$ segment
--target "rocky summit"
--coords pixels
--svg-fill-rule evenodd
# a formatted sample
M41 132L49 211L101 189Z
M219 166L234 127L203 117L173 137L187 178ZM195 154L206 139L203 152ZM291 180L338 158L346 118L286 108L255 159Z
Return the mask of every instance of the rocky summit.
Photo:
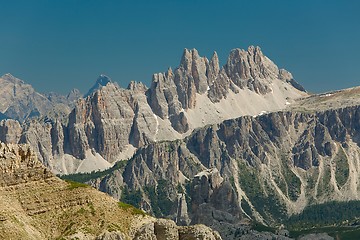
M131 82L127 88L122 88L105 75L101 75L95 84L84 97L77 101L72 111L68 114L46 114L44 110L36 119L32 118L24 123L7 120L0 123L1 140L10 143L28 143L33 147L40 160L54 172L63 174L77 172L89 172L93 170L104 169L112 166L114 162L131 157L138 148L158 141L181 139L191 134L194 129L245 115L256 115L271 111L283 109L297 99L308 95L286 70L280 69L268 58L263 54L260 48L251 46L246 50L236 49L232 50L225 65L220 67L218 57L215 51L210 60L200 56L197 50L185 49L178 68L161 73L154 74L152 83L149 89L141 83ZM8 114L5 107L1 112Z
M7 239L95 239L99 240L114 239L122 240L131 239L137 240L162 239L182 240L191 239L222 240L218 233L203 225L183 227L178 227L173 221L164 219L156 219L145 214L140 210L126 204L118 202L109 196L83 184L63 181L56 177L50 172L38 161L36 156L29 146L23 145L4 144L0 142L0 197L1 201L0 214L0 239Z

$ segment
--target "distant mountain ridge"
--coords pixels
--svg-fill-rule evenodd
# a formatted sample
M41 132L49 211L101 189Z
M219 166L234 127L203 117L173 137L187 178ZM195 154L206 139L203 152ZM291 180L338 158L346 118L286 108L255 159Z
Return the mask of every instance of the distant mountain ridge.
M185 49L178 68L162 73L154 74L152 83L149 89L141 83L131 82L126 90L121 88L104 75L100 76L94 87L90 89L88 96L77 101L71 113L60 118L55 114L50 114L45 122L37 121L26 124L22 126L18 125L15 132L22 134L11 137L15 142L30 143L38 154L41 161L56 172L66 173L88 171L107 168L115 161L131 157L136 148L156 141L180 139L190 134L193 129L244 115L256 115L268 111L283 109L291 102L300 97L307 96L307 93L293 86L295 81L290 73L277 67L271 60L264 55L259 47L250 46L247 50L236 49L232 50L226 64L220 68L216 51L210 60L205 57L200 57L197 51ZM2 122L0 127L5 129L10 122ZM5 134L14 134L10 132Z
M21 122L32 118L43 117L55 108L57 112L62 112L68 114L73 106L73 101L80 97L78 90L73 90L71 96L66 97L55 93L43 94L36 92L32 86L17 78L8 73L0 77L0 112L9 118L17 120Z

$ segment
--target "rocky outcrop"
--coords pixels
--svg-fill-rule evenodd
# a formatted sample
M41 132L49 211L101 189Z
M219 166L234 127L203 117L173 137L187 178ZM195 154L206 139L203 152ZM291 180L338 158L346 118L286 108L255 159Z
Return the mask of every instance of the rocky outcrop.
M34 181L44 180L53 176L50 171L43 167L43 165L38 161L36 156L33 151L31 151L29 146L14 145L10 144L5 144L0 142L0 159L1 163L0 172L0 187L4 187L8 186L17 185Z
M165 219L160 219L156 221L145 225L135 234L134 240L151 240L149 239L157 240L190 240L194 239L205 240L218 240L222 239L218 233L203 225L199 225L186 227L180 227L176 225L173 221Z
M229 182L224 182L218 170L216 168L203 171L194 176L192 181L189 195L191 196L191 203L192 223L202 223L211 226L217 225L220 222L230 222L234 223L238 219L242 219L242 213L237 201L237 195Z

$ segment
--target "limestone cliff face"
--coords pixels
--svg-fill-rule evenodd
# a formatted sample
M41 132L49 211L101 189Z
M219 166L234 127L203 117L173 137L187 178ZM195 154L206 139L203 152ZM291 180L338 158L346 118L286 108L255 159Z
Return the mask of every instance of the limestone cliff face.
M36 155L28 145L5 144L0 142L0 197L1 201L0 214L1 227L0 232L0 239L113 239L171 239L175 240L198 239L221 240L220 235L215 231L203 225L179 227L171 220L157 219L146 215L130 206L119 203L111 197L83 184L62 181L56 177L38 161Z
M144 200L139 207L178 220L179 210L183 216L189 216L191 223L203 223L215 228L223 234L230 229L235 229L242 219L249 218L268 224L280 221L290 215L301 211L310 204L321 203L334 200L338 201L359 200L360 156L359 140L360 106L353 106L314 113L282 111L254 117L246 116L198 129L183 140L168 142L154 143L139 149L123 170L117 170L93 185L109 193L117 192L117 197L122 195L115 182L132 190L140 189ZM178 195L186 193L188 214L179 209ZM167 208L157 206L158 202L151 189L169 201ZM163 193L161 189L167 189Z

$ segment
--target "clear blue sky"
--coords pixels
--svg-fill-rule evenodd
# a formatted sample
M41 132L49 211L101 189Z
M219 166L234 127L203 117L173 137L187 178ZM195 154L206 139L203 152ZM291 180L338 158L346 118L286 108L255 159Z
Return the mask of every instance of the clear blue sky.
M204 0L133 1L79 0L0 0L1 17L0 22L0 75L9 72L31 84L40 92L54 91L64 93L74 88L78 88L84 93L89 89L101 73L108 75L125 88L130 80L142 81L149 86L153 72L164 72L170 66L174 68L178 65L184 48L196 48L204 56L210 57L215 49L220 56L221 64L225 63L229 51L234 48L246 48L250 45L259 45L265 54L279 66L292 72L295 78L309 91L318 92L360 85L360 1L326 0L240 0L236 1Z

